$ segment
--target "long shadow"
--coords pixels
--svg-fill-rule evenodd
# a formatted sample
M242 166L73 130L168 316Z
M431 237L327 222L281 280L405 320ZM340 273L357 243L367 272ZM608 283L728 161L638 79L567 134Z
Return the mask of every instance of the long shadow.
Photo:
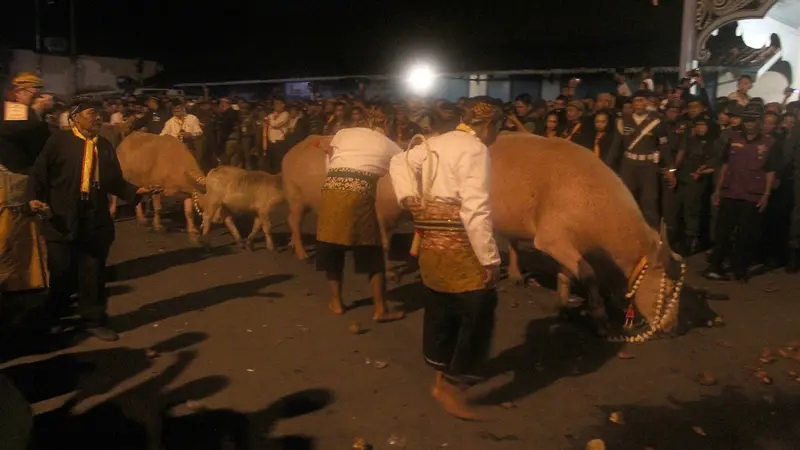
M197 356L196 351L182 351L175 356L175 361L161 373L134 387L82 413L73 412L74 407L90 396L80 392L56 410L35 417L33 437L30 448L34 450L44 450L64 448L64 443L71 443L79 448L90 450L134 450L156 448L162 429L161 412L169 405L179 400L198 400L222 391L228 384L227 377L211 376L199 379L170 390L165 388L179 377Z
M335 400L331 391L326 389L310 389L301 391L282 397L264 409L250 414L244 414L230 409L212 410L205 410L179 417L165 417L161 441L164 450L221 450L225 449L238 450L264 449L269 450L313 450L316 446L316 441L313 437L305 435L271 436L279 420L311 413L324 408Z
M16 386L30 403L39 402L77 391L76 398L78 402L86 398L107 393L125 380L145 371L153 367L154 361L152 354L148 355L148 350L155 351L157 355L178 351L208 339L205 333L194 332L181 334L160 342L148 349L120 347L76 353L58 355L45 360L11 366L2 371Z
M190 247L163 253L159 253L121 262L108 267L107 273L108 281L113 282L129 281L135 279L151 275L165 270L172 267L194 263L213 256L219 256L231 253L231 248L227 247L215 247L208 251L199 247Z
M560 322L557 318L548 317L532 320L526 328L526 340L520 345L506 350L488 363L487 375L491 377L510 372L514 375L511 381L481 396L474 401L479 404L498 404L519 399L531 394L564 377L584 375L596 371L617 354L623 344L611 343L593 336L584 327L577 324Z
M706 396L696 401L683 402L670 398L667 406L619 405L606 405L598 407L606 417L613 412L620 411L627 423L623 426L609 422L580 431L581 435L602 439L608 448L632 449L653 448L660 450L680 450L693 449L716 450L796 450L800 441L800 396L780 391L764 398L752 398L745 395L734 387L725 387L719 396ZM585 448L585 441L573 447L577 450Z
M114 329L120 332L130 331L147 324L159 321L191 311L199 310L242 297L252 297L279 298L284 295L277 293L260 293L259 290L271 285L286 281L294 277L288 274L266 276L253 280L218 286L208 289L178 296L145 305L140 309L116 316L111 319Z

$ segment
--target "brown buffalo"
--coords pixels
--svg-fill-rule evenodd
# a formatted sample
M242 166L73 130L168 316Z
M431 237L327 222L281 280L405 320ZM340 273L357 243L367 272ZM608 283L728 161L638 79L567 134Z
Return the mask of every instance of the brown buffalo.
M634 199L619 177L592 153L565 140L544 138L522 133L506 133L491 146L493 223L497 233L512 240L533 240L535 248L553 257L563 267L559 279L559 294L564 302L569 292L569 279L578 280L587 290L589 304L601 330L605 329L606 314L602 296L623 297L633 291L636 309L651 323L651 328L634 339L643 340L655 332L673 327L677 317L677 303L682 285L683 263L656 231L647 225ZM318 207L325 174L323 137L311 137L293 148L284 159L284 189L290 208L289 221L294 249L298 257L306 257L300 236L300 222L305 209ZM380 180L376 203L386 247L397 220L402 217L387 175ZM516 253L512 248L510 274L520 277ZM646 270L637 270L647 263Z
M164 188L163 194L153 196L153 207L154 211L153 226L154 231L163 231L160 214L161 210L161 196L172 196L182 194L188 196L184 201L184 212L187 223L187 231L193 236L197 236L198 232L194 225L192 196L195 200L195 206L199 203L198 198L200 192L196 187L197 182L202 183L203 174L197 162L187 147L179 140L171 136L161 136L140 132L134 132L125 138L119 146L117 152L124 178L135 185L142 186L158 185ZM136 208L137 218L142 225L147 223L141 203ZM116 207L116 198L112 203L112 212Z
M281 176L259 171L250 171L230 166L222 166L211 170L205 178L204 185L206 193L203 214L202 236L206 245L210 245L209 236L210 227L214 217L221 213L225 217L225 221L235 241L252 250L253 240L259 231L263 231L266 237L266 245L269 250L274 250L274 244L270 232L271 223L269 215L273 208L283 200L281 185ZM241 236L230 218L230 213L256 213L252 230L244 243L242 243Z

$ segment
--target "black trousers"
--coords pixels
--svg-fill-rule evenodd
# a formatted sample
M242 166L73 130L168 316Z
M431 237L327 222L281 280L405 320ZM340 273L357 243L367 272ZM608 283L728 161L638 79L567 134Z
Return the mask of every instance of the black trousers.
M658 227L660 218L659 198L660 178L660 173L658 165L650 161L635 161L628 159L623 159L621 169L620 176L631 192L634 198L642 211L645 219L650 226Z
M69 303L69 297L73 292L77 282L79 296L77 313L85 321L91 324L104 324L107 318L107 296L105 288L106 276L106 262L112 239L105 236L74 242L48 242L47 246L48 256L48 267L50 274L50 293L49 306L52 318L57 319L61 317Z
M662 179L661 182L661 213L671 237L677 237L677 234L681 228L680 217L681 219L681 201L679 189L670 188L666 180Z
M713 270L720 271L729 254L732 272L737 275L744 275L749 267L756 261L760 247L760 234L763 216L759 211L756 203L738 199L722 198L719 205L715 236L715 245L709 261Z
M683 235L688 239L699 239L701 230L700 227L703 204L703 197L706 186L702 179L698 181L684 182L679 183L676 193L677 197L677 203L676 212L680 219L678 228L680 229L682 224Z
M792 192L793 190L793 196L792 200L793 204L791 215L791 220L790 224L789 237L790 247L796 250L800 250L800 174L796 171L794 174Z
M428 293L425 300L425 306L423 330L423 352L426 362L452 379L467 382L480 377L479 368L488 358L491 347L497 303L497 292L493 289L481 290L455 294L439 292L427 289Z
M792 179L781 179L778 187L772 191L763 220L762 245L761 261L766 264L774 264L778 266L785 264L788 257L790 227L793 202L793 186Z

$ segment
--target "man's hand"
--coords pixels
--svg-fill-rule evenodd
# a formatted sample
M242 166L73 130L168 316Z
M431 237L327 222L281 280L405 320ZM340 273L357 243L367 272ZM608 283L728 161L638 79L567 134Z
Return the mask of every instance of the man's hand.
M676 187L677 183L676 177L674 172L670 170L667 170L664 175L664 176L668 183L668 186L673 189Z
M49 206L45 203L41 201L37 200L30 200L29 204L31 211L36 212L40 212L44 211L49 210Z
M421 214L424 210L424 209L419 200L415 198L411 197L405 197L401 202L402 206L416 216L417 214Z
M761 198L757 204L757 205L759 209L759 213L763 213L766 209L768 204L769 197L769 193L765 193Z
M492 288L499 279L499 265L491 265L489 266L484 266L485 273L484 276L484 283L487 288Z
M720 193L717 191L716 191L712 194L711 201L713 206L719 206L720 200Z

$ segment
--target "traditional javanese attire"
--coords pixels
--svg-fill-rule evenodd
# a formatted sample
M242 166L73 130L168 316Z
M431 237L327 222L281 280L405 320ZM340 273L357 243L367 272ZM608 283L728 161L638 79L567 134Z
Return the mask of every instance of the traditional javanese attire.
M408 197L416 198L420 177L425 210L415 217L415 224L421 235L419 263L422 280L429 292L426 300L423 334L423 352L427 363L453 380L462 382L477 375L476 370L487 359L494 325L494 314L497 302L496 289L485 285L485 267L500 264L500 256L494 237L490 216L489 187L490 158L486 145L476 137L470 128L462 124L456 130L443 134L394 157L391 162L390 171L396 195L400 201Z
M77 284L79 294L78 313L89 325L102 325L106 318L105 270L106 259L115 234L114 223L109 212L108 195L112 194L129 203L138 203L137 188L124 180L115 151L110 142L101 137L87 138L75 128L55 133L48 141L31 170L27 188L27 199L42 201L50 206L52 216L43 222L43 229L48 248L48 263L51 285L49 306L55 320Z
M382 133L366 128L347 128L338 132L331 141L333 151L327 161L327 177L322 189L322 201L319 211L317 237L317 269L322 271L339 272L343 269L345 250L353 250L356 273L374 274L384 271L384 263L380 230L375 209L375 197L378 179L387 173L391 157L403 151Z
M0 291L6 293L42 289L47 288L47 275L45 263L46 251L44 242L41 236L38 217L26 212L25 188L30 168L47 140L49 133L48 125L27 105L8 101L3 104L2 118L0 116Z

